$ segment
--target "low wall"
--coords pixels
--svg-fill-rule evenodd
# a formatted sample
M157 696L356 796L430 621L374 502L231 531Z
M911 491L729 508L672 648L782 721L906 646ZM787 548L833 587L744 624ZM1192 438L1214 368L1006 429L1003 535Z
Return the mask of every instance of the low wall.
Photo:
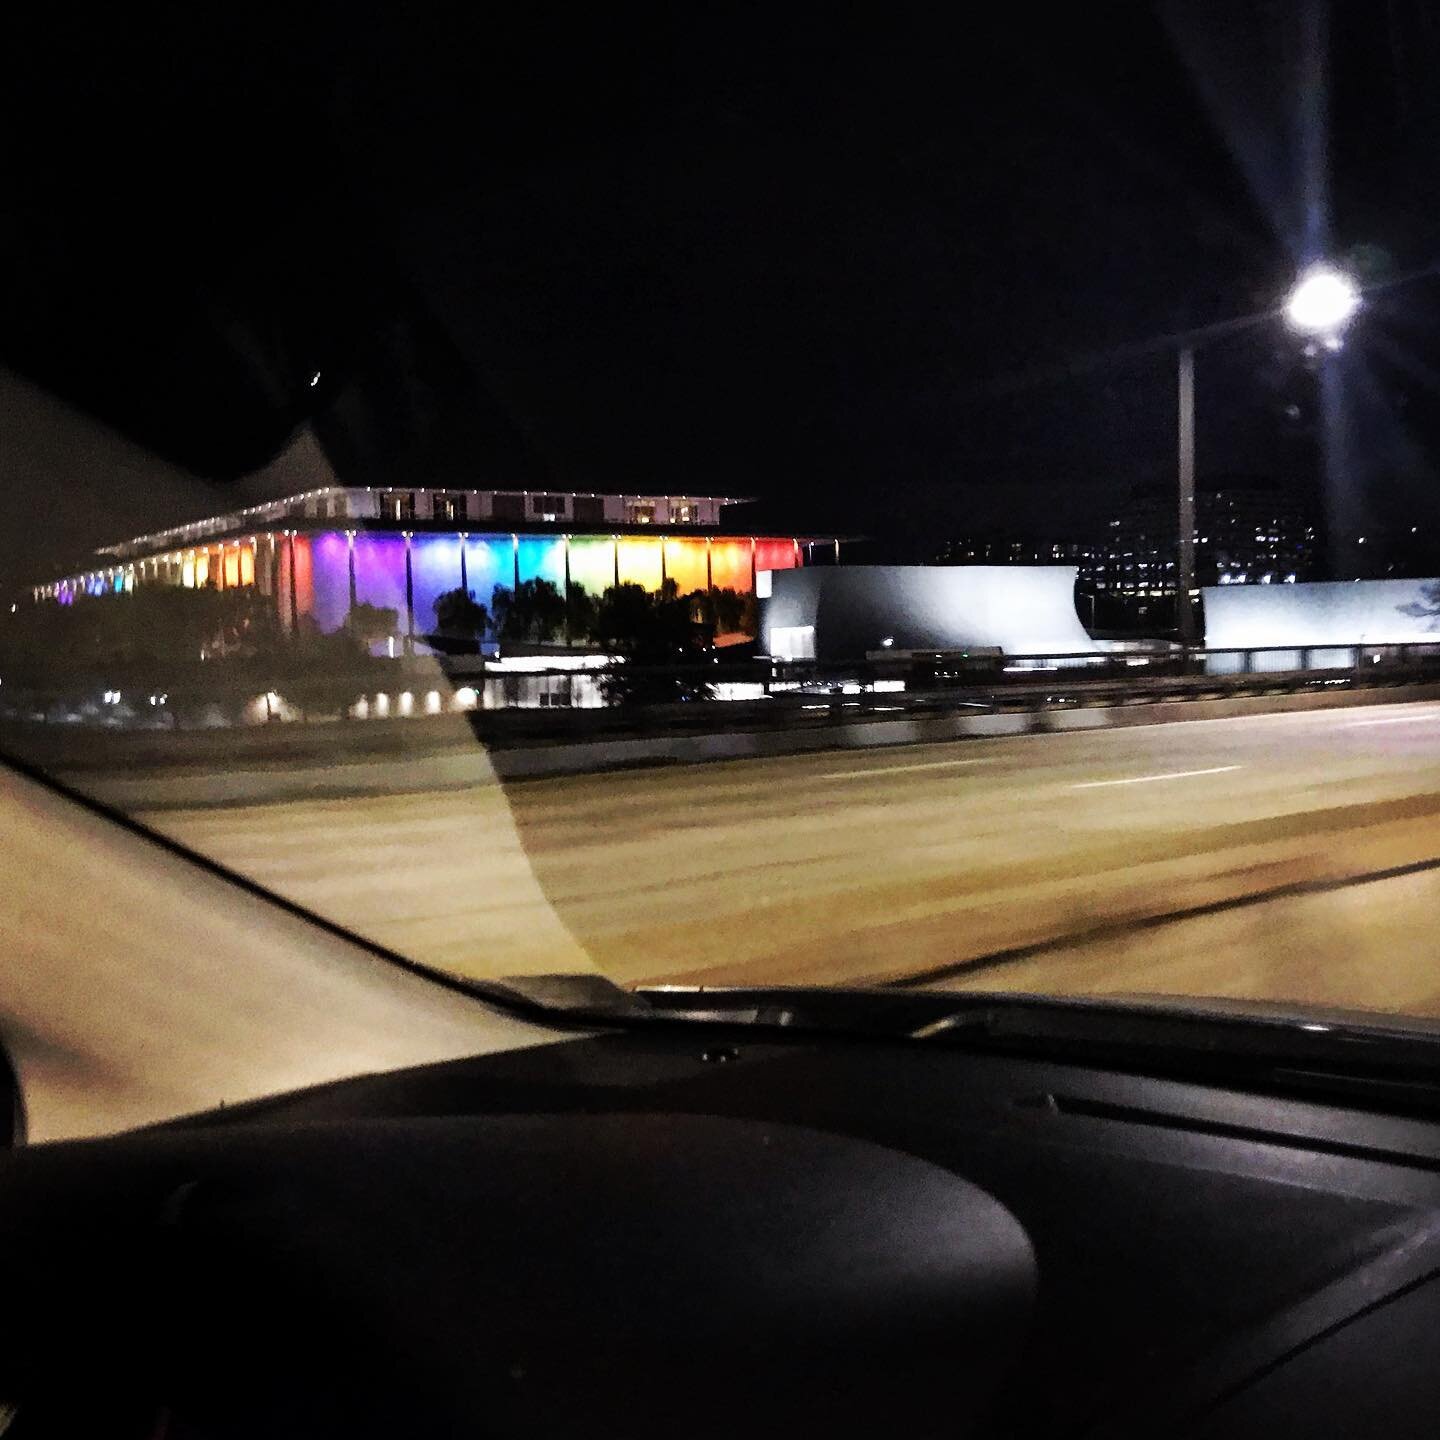
M1440 579L1408 579L1314 582L1290 584L1212 586L1204 588L1205 644L1209 650L1241 650L1283 646L1318 650L1331 647L1433 644L1440 640ZM1321 669L1327 663L1319 658L1309 663Z
M988 714L964 714L833 723L807 729L617 738L486 751L480 748L385 758L373 756L346 762L229 767L197 766L146 771L57 770L82 790L124 810L203 807L364 794L398 794L655 765L688 764L815 752L1077 731L1440 700L1440 683L1383 689L1219 698Z
M882 650L955 652L968 650L1016 655L1063 655L1092 650L1092 643L1075 610L1076 566L841 566L774 572L769 597L762 599L761 634L763 648L772 655L829 662L857 661Z

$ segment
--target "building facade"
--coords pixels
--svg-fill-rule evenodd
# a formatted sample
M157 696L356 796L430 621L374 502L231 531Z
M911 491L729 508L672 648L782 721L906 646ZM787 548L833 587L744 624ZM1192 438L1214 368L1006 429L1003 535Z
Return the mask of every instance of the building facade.
M103 564L34 589L34 599L70 604L79 596L121 593L150 585L222 589L248 588L273 599L283 627L337 631L358 603L396 611L401 638L412 640L433 628L434 603L442 593L462 588L488 603L494 588L543 578L564 594L572 585L596 597L612 586L631 582L655 593L672 580L681 594L728 590L747 596L765 590L770 572L803 566L819 546L829 555L837 543L832 537L755 535L726 531L723 508L738 501L706 496L611 496L568 492L426 491L330 487L250 507L118 543L100 552Z
M1075 610L1075 566L901 566L841 565L773 575L770 597L762 605L761 638L766 652L780 659L842 663L891 654L968 651L1012 655L1074 655L1094 648Z
M1061 540L1010 533L973 536L951 540L940 549L937 560L951 565L1072 565L1077 571L1077 592L1089 607L1086 614L1117 624L1163 620L1172 614L1177 586L1178 502L1173 484L1137 487L1107 524L1100 540ZM1196 494L1195 598L1203 587L1255 584L1295 584L1316 578L1323 550L1313 510L1294 489L1262 477L1224 477L1201 484Z
M1083 572L1094 565L1100 553L1099 548L1090 541L1062 541L1028 536L977 534L945 541L936 557L939 564L1016 565L1036 565L1059 564L1073 565Z
M1314 515L1293 490L1276 482L1258 478L1231 477L1200 485L1196 495L1195 561L1196 587L1305 582L1315 577L1321 552ZM1107 534L1092 565L1081 570L1082 583L1103 594L1125 600L1172 599L1176 593L1177 499L1174 486L1160 485L1138 488L1107 526Z
M1423 647L1426 655L1440 654L1440 579L1419 577L1299 583L1281 588L1216 587L1205 590L1205 645L1212 651L1236 653L1211 654L1207 662L1212 673L1231 673L1242 668L1271 672L1307 669L1353 669L1385 658L1378 651L1397 646ZM1364 662L1356 647L1374 647Z

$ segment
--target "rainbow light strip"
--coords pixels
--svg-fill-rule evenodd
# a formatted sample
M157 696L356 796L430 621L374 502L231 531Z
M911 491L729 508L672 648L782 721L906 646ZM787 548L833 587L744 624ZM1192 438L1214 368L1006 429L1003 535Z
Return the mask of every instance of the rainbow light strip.
M213 584L222 589L255 586L274 597L285 622L305 617L324 632L339 629L355 602L396 610L403 629L422 634L432 626L435 602L442 593L464 587L488 605L495 587L544 578L563 592L568 582L597 597L617 583L635 583L654 593L672 579L682 594L716 588L751 594L757 572L798 567L803 563L800 543L788 538L720 536L713 537L572 535L448 534L335 530L312 532L268 531L244 541L217 543L149 558L115 571L60 582L53 593L60 603L70 603L78 592L96 595L157 583L193 588Z
M682 594L709 588L753 592L755 571L794 568L803 563L799 545L793 539L734 537L614 537L587 535L525 536L510 534L416 534L411 536L325 532L286 538L282 549L296 551L296 615L312 616L321 629L337 628L351 604L350 566L353 553L354 600L412 615L417 634L432 626L436 599L456 587L468 589L487 605L495 587L544 578L563 592L568 581L596 597L618 582L638 584L653 593L672 578ZM283 610L288 588L288 560L281 554L279 593Z

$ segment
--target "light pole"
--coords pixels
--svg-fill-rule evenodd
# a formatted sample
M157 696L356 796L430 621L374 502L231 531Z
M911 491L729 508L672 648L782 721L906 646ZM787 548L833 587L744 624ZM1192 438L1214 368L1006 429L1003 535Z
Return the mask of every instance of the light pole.
M1196 642L1192 596L1194 577L1195 502L1195 427L1194 348L1189 344L1181 348L1178 358L1178 469L1179 491L1178 517L1177 630L1181 644L1187 648Z
M1195 518L1195 433L1194 344L1186 343L1178 351L1178 516L1179 528L1176 629L1182 644L1189 647L1196 642L1193 607ZM1287 296L1282 310L1291 328L1334 351L1340 347L1342 333L1359 308L1362 296L1354 280L1342 271L1325 264L1315 264L1303 271Z

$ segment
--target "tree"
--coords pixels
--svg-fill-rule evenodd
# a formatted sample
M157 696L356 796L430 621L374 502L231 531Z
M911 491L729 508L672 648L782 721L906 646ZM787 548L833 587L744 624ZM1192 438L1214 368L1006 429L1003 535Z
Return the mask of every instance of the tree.
M219 591L208 587L198 591L146 587L134 592L134 599L143 603L136 617L143 615L145 603L152 605L177 596L193 596L200 600L203 608L196 612L192 623L198 627L206 657L228 656L254 656L272 651L280 640L280 629L274 601L253 587L235 588Z
M71 665L189 662L267 653L275 647L278 630L273 602L250 588L221 591L208 585L197 589L143 585L135 590L98 596L79 596L70 604L43 601L20 616L12 638L30 637L20 648L28 650L32 669Z
M583 643L594 636L596 621L596 599L586 590L572 581L568 583L566 594L566 618L565 625L568 642L572 644Z
M366 648L386 640L398 631L398 612L395 608L375 606L361 601L351 607L343 628Z
M504 586L496 586L493 592L491 610L499 639L513 643L543 643L552 639L564 627L567 611L566 601L552 582L541 578L521 582L514 590Z
M479 643L489 628L490 616L485 606L477 601L473 591L459 588L441 593L433 603L437 633L442 637Z
M746 597L731 589L719 589L712 592L712 603L716 633L734 634L743 631L746 614Z
M600 644L618 657L618 663L605 673L601 683L607 700L613 703L650 703L707 698L711 692L708 682L692 668L703 663L704 626L697 626L692 618L690 597L681 597L673 581L667 580L658 596L630 582L606 590L596 609L595 634Z
M1397 612L1412 618L1430 621L1424 628L1428 631L1440 630L1440 581L1432 581L1423 586L1420 592L1420 601L1394 607Z
M593 634L603 648L624 655L636 654L643 649L655 649L656 631L653 596L640 585L628 582L605 590L596 607Z

